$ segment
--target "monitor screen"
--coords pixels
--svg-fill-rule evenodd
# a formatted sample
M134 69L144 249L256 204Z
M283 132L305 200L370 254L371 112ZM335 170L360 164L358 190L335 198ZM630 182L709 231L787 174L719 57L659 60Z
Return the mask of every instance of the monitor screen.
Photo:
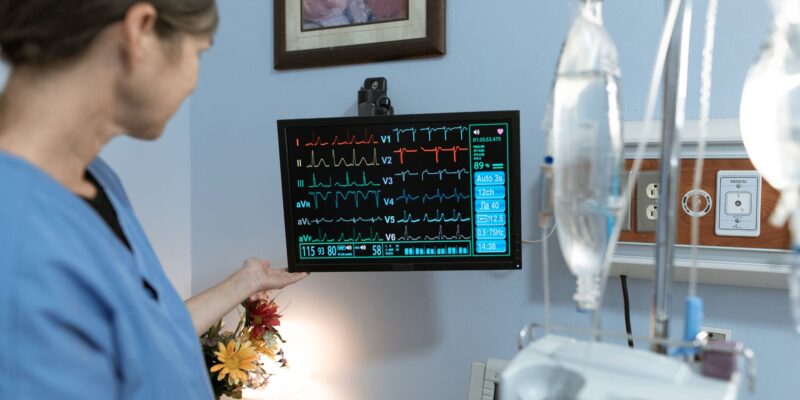
M278 121L286 238L289 269L295 271L434 270L517 269L521 267L520 232L519 111L484 112L291 120Z

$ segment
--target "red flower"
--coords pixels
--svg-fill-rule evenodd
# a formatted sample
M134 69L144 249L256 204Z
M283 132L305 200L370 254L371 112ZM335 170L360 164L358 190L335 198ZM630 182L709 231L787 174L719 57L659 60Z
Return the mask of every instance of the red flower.
M250 301L247 306L249 324L253 327L252 332L252 338L261 338L266 331L274 329L274 327L280 325L280 318L283 316L278 313L278 305L271 301L265 300L258 301Z

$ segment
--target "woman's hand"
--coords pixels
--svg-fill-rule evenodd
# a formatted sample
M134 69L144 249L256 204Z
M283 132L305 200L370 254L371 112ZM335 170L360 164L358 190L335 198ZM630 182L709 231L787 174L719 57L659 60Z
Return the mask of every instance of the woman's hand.
M190 312L198 337L232 309L246 299L258 293L276 289L280 289L292 284L306 277L308 273L290 273L285 269L272 269L268 261L255 258L248 258L240 269L231 275L224 281L187 300L186 304Z
M289 273L287 269L277 269L271 267L269 261L255 258L247 258L240 269L238 274L243 283L250 286L250 295L266 291L280 289L297 282L308 276L308 273Z

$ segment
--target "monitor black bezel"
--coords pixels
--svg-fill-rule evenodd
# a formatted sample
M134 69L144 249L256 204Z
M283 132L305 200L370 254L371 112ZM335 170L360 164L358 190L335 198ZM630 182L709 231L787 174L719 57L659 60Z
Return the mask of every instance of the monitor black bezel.
M510 177L511 222L510 233L510 255L496 258L486 261L465 257L455 257L457 261L436 261L430 258L405 258L396 261L376 262L372 259L363 262L353 263L354 259L328 260L324 262L302 262L295 260L296 248L290 197L291 189L289 174L287 139L284 133L289 128L317 126L349 126L358 125L424 122L439 123L469 121L508 120L510 124L508 140L509 146L509 170L521 171L520 158L520 112L517 110L416 114L384 116L322 118L277 120L280 159L284 218L288 267L290 272L349 272L372 271L442 271L475 270L521 270L521 195L520 172Z

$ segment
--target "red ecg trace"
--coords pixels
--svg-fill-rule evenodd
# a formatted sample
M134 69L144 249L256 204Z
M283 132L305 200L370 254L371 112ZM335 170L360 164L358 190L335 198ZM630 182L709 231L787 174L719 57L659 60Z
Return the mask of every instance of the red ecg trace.
M415 153L419 151L405 148L400 148L398 149L393 151L393 153L397 153L400 157L399 156L400 164L404 164L404 154L407 153Z
M439 152L453 152L453 162L457 162L457 151L468 151L468 148L463 148L459 146L454 146L449 148L445 148L438 146L432 149L420 148L423 152L429 152L435 153L435 158L437 165L439 162Z

